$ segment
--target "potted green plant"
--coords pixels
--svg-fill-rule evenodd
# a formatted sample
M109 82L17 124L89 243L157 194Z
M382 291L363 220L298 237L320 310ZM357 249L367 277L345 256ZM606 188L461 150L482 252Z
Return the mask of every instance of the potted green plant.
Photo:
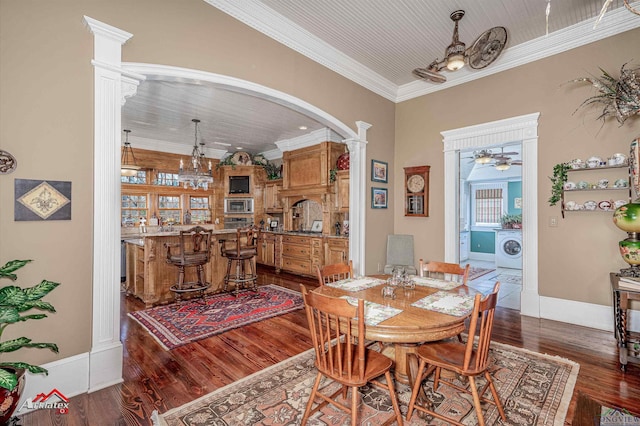
M568 163L558 163L553 168L553 175L550 179L552 183L552 189L551 187L552 194L548 201L550 206L554 206L557 202L561 200L563 191L564 189L564 185L567 181L568 177L567 172L571 167Z
M280 171L280 167L274 164L267 161L265 161L262 165L266 173L267 177L268 180L272 180L279 179L282 177Z
M500 220L502 229L512 229L512 215L506 214L505 213L501 218Z
M12 285L8 285L0 288L0 353L13 352L23 348L49 349L58 354L58 346L53 343L37 343L26 337L21 337L9 340L2 341L2 335L8 326L21 322L46 318L48 316L44 313L24 314L32 309L51 312L56 312L54 307L50 303L40 300L57 287L59 283L43 280L38 284L27 289ZM19 394L22 390L25 370L37 374L49 374L45 368L20 361L12 362L0 360L0 424L5 424L13 413L20 398ZM0 278L7 278L14 282L17 278L16 272L32 260L13 260L0 267Z

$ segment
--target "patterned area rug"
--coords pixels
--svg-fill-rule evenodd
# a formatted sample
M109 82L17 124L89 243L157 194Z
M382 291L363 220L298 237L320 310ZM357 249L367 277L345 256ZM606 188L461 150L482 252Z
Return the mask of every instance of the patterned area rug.
M171 349L242 326L303 308L303 301L299 292L273 285L258 287L258 293L250 291L242 292L236 297L231 294L219 294L187 302L154 307L149 309L134 312L127 314L148 330L165 349Z
M272 425L296 425L300 424L316 373L313 351L307 351L189 403L161 415L155 414L155 425ZM491 370L508 418L506 425L563 425L580 365L572 361L532 352L506 345L493 343L491 349ZM438 392L432 391L433 383L430 378L425 383L425 389L428 397L440 411L457 412L461 423L472 425L477 422L471 399L447 386L440 386ZM362 389L361 400L359 407L359 423L365 425L380 425L392 410L387 394L374 387ZM347 415L331 406L327 406L312 416L309 425L343 425L351 423ZM402 412L405 417L410 395L408 386L396 383ZM498 423L499 415L495 406L487 404L485 418L488 425ZM415 413L408 425L443 425L447 423L431 419L421 420ZM337 386L334 382L325 381L326 386Z
M470 267L470 268L468 280L470 281L480 277L489 273L495 271L495 269L487 269L479 267L472 267L474 266Z
M522 285L522 275L514 275L506 274L502 273L504 274L500 274L494 279L502 283L507 283L511 284Z

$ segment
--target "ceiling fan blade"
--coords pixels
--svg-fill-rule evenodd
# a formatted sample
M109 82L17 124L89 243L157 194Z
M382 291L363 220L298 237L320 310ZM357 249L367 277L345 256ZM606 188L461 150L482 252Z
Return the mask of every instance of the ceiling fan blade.
M413 75L419 78L433 82L438 83L442 83L446 82L446 77L439 73L437 69L431 68L417 68L412 71Z
M494 27L481 34L471 47L468 56L469 66L474 69L481 69L491 64L499 56L507 42L507 32L504 27L498 26L500 27Z

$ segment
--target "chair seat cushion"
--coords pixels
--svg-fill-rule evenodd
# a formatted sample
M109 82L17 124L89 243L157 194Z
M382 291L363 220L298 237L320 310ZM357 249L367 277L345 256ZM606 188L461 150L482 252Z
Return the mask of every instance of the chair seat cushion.
M169 262L176 265L186 265L184 266L193 265L201 265L205 264L209 261L207 253L193 252L189 252L184 254L184 258L179 255L171 255L168 259Z
M237 248L233 247L235 248L230 249L222 250L222 255L228 257L232 257L249 258L257 255L257 249L254 247L241 247L239 254Z

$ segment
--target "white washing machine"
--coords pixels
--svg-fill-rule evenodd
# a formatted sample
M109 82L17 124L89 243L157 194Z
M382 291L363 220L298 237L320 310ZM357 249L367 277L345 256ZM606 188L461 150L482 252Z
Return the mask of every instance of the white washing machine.
M522 230L508 230L496 230L495 243L495 259L496 267L500 267L518 269L522 269Z

